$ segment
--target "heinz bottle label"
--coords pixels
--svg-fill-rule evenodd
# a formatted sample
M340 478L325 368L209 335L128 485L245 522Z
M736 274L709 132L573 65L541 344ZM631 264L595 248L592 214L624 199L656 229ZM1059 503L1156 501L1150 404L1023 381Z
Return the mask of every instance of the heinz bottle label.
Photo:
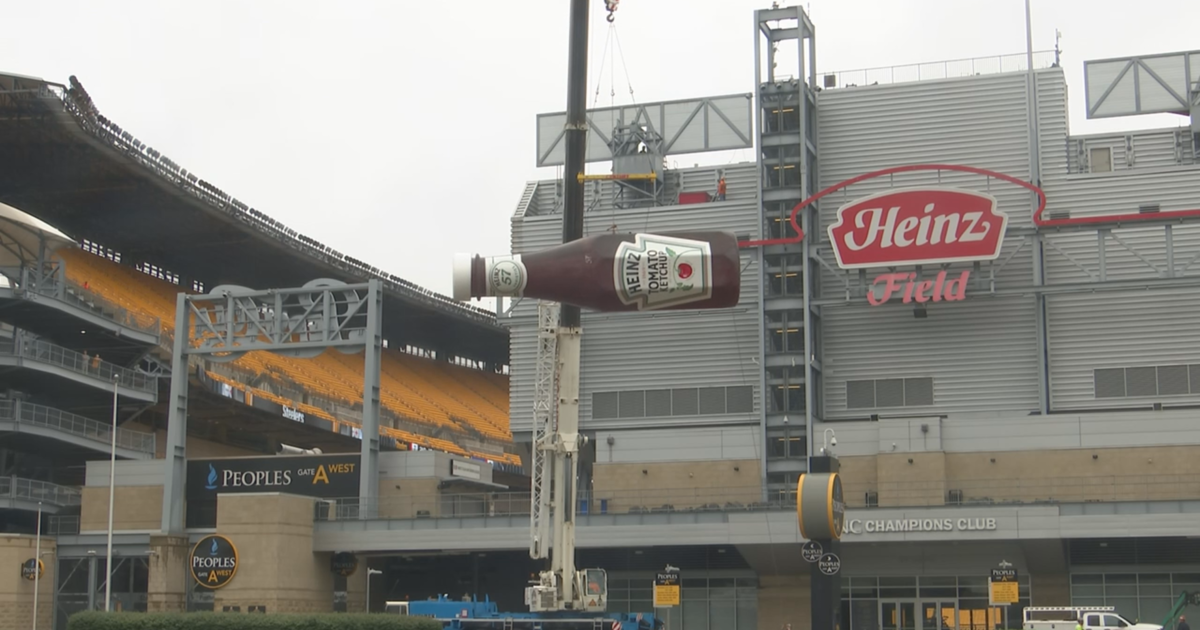
M488 294L493 296L516 297L521 297L526 286L528 278L527 271L521 259L521 255L513 255L509 256L499 256L487 258L485 272L489 290Z
M712 296L712 260L711 243L649 234L636 234L634 242L623 242L618 246L614 260L614 285L619 298L625 305L636 305L637 310L653 310L706 300Z

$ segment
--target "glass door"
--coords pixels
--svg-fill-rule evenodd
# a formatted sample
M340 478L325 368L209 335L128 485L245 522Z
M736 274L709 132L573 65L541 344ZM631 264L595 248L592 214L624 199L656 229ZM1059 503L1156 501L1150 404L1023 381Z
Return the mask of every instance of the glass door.
M880 604L880 625L882 630L922 630L919 619L916 614L917 606L916 602L911 600L882 600Z
M958 630L957 607L955 601L923 601L921 605L922 612L921 616L922 630Z

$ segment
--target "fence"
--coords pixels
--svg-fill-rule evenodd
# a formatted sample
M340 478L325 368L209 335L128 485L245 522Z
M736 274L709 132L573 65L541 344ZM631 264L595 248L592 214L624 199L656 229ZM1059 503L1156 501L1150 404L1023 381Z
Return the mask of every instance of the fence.
M41 502L48 505L62 507L81 505L81 495L77 489L58 485L53 483L11 476L9 477L0 477L0 497L18 500L27 500L33 502Z
M14 421L20 424L47 428L102 443L107 448L112 442L112 430L109 424L50 407L26 402L9 401L0 401L0 420ZM156 436L151 433L136 431L118 427L116 438L118 447L153 455L156 447Z
M1017 53L1005 55L894 66L821 73L823 89L854 87L881 84L889 84L1022 71L1028 68L1027 53ZM1052 50L1034 52L1034 68L1039 69L1051 67L1057 63L1058 52Z
M100 379L111 383L115 379L121 386L150 393L157 392L156 377L104 361L100 361L76 351L41 340L20 332L12 338L0 341L0 351L15 354L27 359L63 368Z

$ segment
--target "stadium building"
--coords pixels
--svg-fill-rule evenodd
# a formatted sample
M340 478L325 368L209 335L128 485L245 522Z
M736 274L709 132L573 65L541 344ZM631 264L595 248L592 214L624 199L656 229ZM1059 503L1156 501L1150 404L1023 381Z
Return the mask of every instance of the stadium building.
M1130 620L1161 623L1182 592L1200 591L1200 332L1193 319L1200 306L1200 165L1200 51L1087 62L1084 98L1089 118L1178 113L1179 127L1080 137L1068 129L1066 81L1056 52L848 73L817 73L814 28L801 8L758 10L752 92L596 110L590 113L589 161L610 163L612 174L656 177L588 182L585 231L726 230L744 240L741 302L736 308L703 312L584 314L581 426L591 440L583 465L578 566L608 569L610 610L650 611L652 573L669 564L682 570L682 605L658 610L672 630L807 626L811 566L802 556L794 487L811 454L836 454L846 489L846 532L841 543L842 627L863 630L1012 628L1028 605L1108 605ZM13 349L5 378L15 439L3 447L12 472L3 552L13 566L33 556L36 503L46 511L42 601L54 601L54 624L104 599L111 372L119 378L113 593L128 607L155 610L381 610L384 601L487 593L507 609L522 610L521 589L530 571L528 478L521 469L533 431L539 310L531 300L502 305L498 316L455 304L297 235L180 168L101 116L81 88L9 75L0 78L0 200L34 217L16 214L37 257L9 264L12 308L0 310ZM195 356L187 365L186 490L163 481L184 452L164 446L173 371L176 292L302 287L319 278L383 286L379 453L371 454L362 359L338 351ZM528 183L512 219L512 252L537 251L561 239L562 185L551 180ZM562 164L562 113L538 117L537 165ZM675 169L671 156L753 148L755 162ZM1017 602L992 607L986 582L997 566L1017 571ZM16 572L0 580L0 596L25 606L34 588ZM772 69L783 54L795 56L802 75L780 78ZM98 378L71 352L102 354ZM326 453L274 456L281 443ZM170 527L175 503L187 509L183 528ZM229 569L196 574L197 558Z

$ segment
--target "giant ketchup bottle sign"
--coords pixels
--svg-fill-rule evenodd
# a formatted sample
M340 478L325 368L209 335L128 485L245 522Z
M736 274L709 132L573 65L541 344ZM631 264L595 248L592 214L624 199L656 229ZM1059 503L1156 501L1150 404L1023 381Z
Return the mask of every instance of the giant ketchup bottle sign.
M484 297L527 297L554 301L600 311L636 311L727 308L736 305L740 296L740 258L736 236L723 232L673 232L658 234L607 234L588 237L534 253L488 257L456 255L454 269L454 298L460 300Z

